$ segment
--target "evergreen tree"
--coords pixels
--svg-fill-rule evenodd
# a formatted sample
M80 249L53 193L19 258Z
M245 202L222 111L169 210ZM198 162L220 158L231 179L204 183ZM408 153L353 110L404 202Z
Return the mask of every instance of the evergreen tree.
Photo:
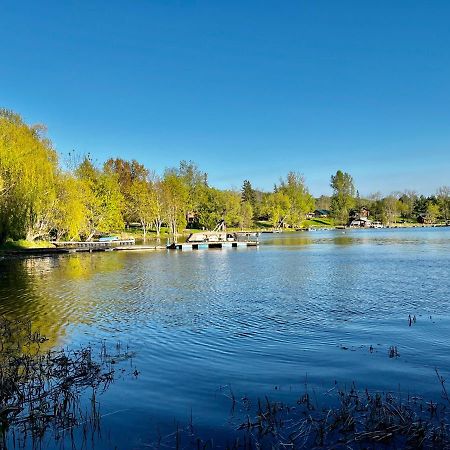
M255 206L256 201L256 197L255 192L249 180L244 180L241 193L241 198L242 202L248 202L251 204L252 208Z

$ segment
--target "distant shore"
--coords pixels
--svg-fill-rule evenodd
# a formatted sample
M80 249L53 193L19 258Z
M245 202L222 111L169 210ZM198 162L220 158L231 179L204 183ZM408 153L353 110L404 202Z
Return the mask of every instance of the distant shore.
M135 236L140 244L123 247L110 247L93 249L85 248L76 248L78 249L57 247L50 241L44 241L30 242L22 240L20 241L10 241L0 246L0 256L43 256L84 252L127 251L146 251L165 250L166 246L160 243L166 241L169 236L165 235L157 240L156 236L152 236L145 241L138 235ZM251 228L237 231L246 232L270 233L274 231L285 233L316 231L349 230L374 230L374 228L337 226L312 226L298 229L288 228L277 230L273 228ZM401 223L396 223L389 226L384 226L383 229L435 228L440 228L449 227L450 225L445 223L435 224ZM202 230L186 229L179 236L185 237L192 233L199 232ZM147 246L146 242L150 242Z

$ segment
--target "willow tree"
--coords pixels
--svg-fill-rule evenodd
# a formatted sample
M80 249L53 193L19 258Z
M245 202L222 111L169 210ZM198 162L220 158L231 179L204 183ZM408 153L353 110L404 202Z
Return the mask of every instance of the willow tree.
M49 139L45 138L45 128L41 126L30 126L24 123L20 116L3 108L0 112L0 241L10 238L16 239L25 238L32 240L47 236L56 199L55 181L58 171L56 153Z
M81 236L89 233L87 221L88 213L86 202L83 194L84 190L84 183L71 174L67 173L59 175L56 185L57 195L57 199L52 220L52 228L55 233L57 240L65 239L70 240L79 240Z

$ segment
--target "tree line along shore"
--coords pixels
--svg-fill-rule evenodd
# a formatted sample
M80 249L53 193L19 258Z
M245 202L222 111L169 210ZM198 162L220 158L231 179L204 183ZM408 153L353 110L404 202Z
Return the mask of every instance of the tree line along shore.
M292 229L346 225L363 208L372 219L389 226L395 224L438 223L447 224L450 220L450 186L441 186L433 196L421 195L414 191L395 192L385 196L377 193L361 199L350 174L339 170L331 178L332 195L314 198L309 191L303 176L293 170L275 184L272 193L254 189L249 179L244 181L241 190L220 190L210 185L207 173L203 172L192 161L181 161L179 167L166 169L163 174L157 174L135 160L129 161L118 158L110 158L102 165L95 163L89 154L81 156L70 154L62 160L46 135L46 126L26 124L19 114L6 109L0 109L0 246L19 241L25 246L36 245L51 240L90 240L102 235L126 233L138 226L142 237L179 234L187 229L212 229L222 220L229 228L250 229L265 227Z

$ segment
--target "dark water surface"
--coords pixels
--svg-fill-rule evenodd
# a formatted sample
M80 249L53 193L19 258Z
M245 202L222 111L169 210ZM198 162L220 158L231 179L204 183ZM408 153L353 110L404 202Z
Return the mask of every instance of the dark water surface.
M175 252L119 252L84 254L46 258L0 260L0 313L12 317L31 318L56 346L85 344L105 340L113 346L119 340L137 353L133 361L140 371L139 377L119 380L101 398L104 438L96 448L142 448L155 441L157 428L163 434L174 428L175 421L186 424L192 412L193 421L205 433L227 434L229 430L230 386L237 399L245 395L254 399L265 395L293 402L303 390L306 377L309 386L321 389L332 387L335 381L377 389L398 390L437 397L441 391L433 368L449 378L450 372L450 229L415 229L331 231L272 235L263 235L260 248ZM400 358L388 358L389 346L398 346ZM409 327L408 314L416 315L418 321Z

